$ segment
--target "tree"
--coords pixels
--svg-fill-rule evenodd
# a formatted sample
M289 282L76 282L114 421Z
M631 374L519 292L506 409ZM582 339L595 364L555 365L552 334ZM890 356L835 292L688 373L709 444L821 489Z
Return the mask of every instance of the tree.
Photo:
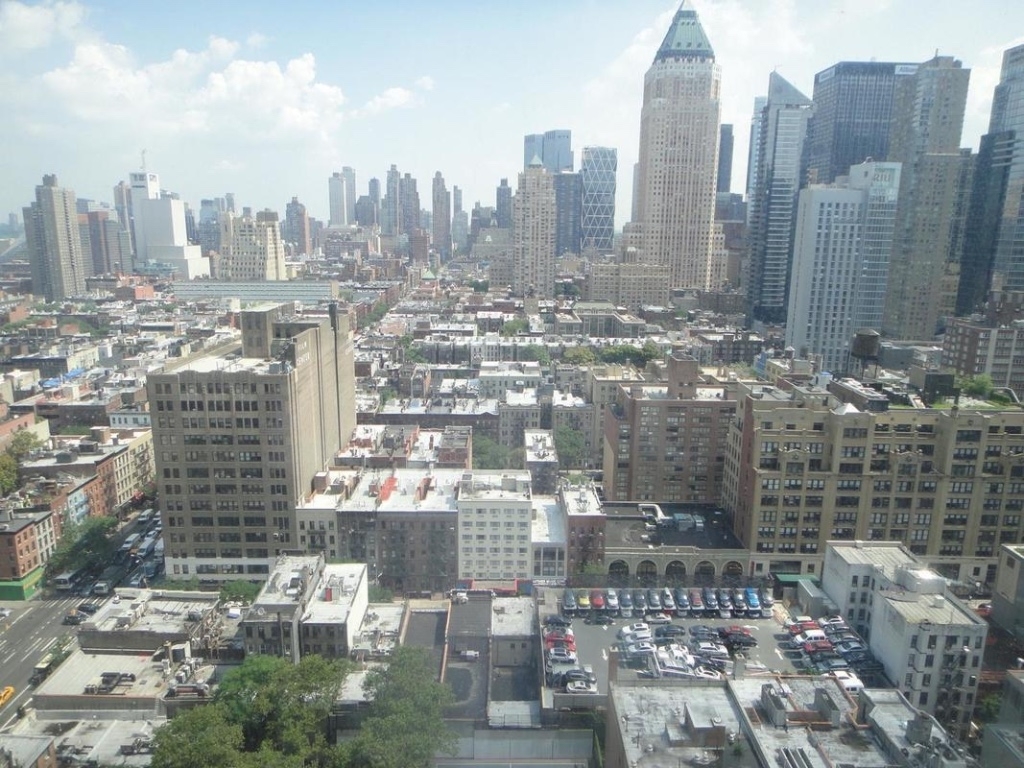
M472 449L473 455L472 465L474 469L503 469L510 468L509 464L511 451L508 447L500 444L485 436L474 436Z
M597 357L594 352L590 347L584 347L569 347L562 355L562 361L566 363L578 365L591 365L597 361Z
M559 461L559 465L561 469L577 468L583 464L585 457L585 442L580 432L567 426L561 426L554 430L554 442Z
M989 694L980 700L977 707L978 719L984 722L993 722L997 720L1001 708L1002 698L1000 694Z
M370 702L369 714L356 737L344 745L348 758L344 765L356 768L424 768L430 765L437 754L454 754L456 742L454 733L447 726L444 720L445 709L454 701L448 685L434 681L435 666L425 649L408 646L397 647L386 667L369 671L363 687Z
M39 447L41 443L40 439L32 432L26 429L18 430L8 445L5 452L19 463L32 451Z
M187 710L156 730L153 737L154 749L150 765L154 768L230 768L243 765L241 751L242 739L242 727L228 721L226 708L212 704Z
M469 286L472 287L473 291L479 293L484 293L488 292L489 288L489 281L485 280L469 280Z
M529 331L529 324L527 320L522 318L518 318L505 322L501 330L501 335L505 337L513 337L524 331Z
M18 462L9 453L0 454L0 494L5 496L18 488L19 484L18 477Z
M549 365L551 361L550 354L546 347L536 344L529 344L519 348L517 357L521 361L534 361L539 362L544 366Z
M46 566L46 574L53 574L68 570L93 567L109 564L113 557L115 547L108 534L118 525L115 517L90 517L77 524L73 524L65 527L62 535Z
M982 399L987 399L993 391L993 381L990 375L986 374L979 374L974 376L964 377L960 379L959 384L961 391L966 395Z

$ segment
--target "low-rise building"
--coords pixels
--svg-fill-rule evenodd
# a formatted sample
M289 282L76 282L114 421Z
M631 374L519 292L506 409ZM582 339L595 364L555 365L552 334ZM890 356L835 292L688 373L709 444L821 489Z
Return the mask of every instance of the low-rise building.
M992 621L1017 637L1018 641L1024 642L1024 545L1004 544L1000 549L998 565L992 599Z

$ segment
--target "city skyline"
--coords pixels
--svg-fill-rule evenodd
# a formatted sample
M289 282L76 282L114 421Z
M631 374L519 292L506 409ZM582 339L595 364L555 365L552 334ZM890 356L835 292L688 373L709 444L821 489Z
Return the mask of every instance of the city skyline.
M234 191L242 205L280 210L295 194L319 220L328 218L327 177L347 165L355 169L360 195L371 177L383 178L391 162L425 184L437 170L465 191L466 205L492 205L498 179L515 175L521 164L523 135L541 130L571 129L576 154L589 144L613 147L619 151L616 228L629 218L643 79L679 3L643 0L624 6L597 7L581 0L543 11L546 23L537 25L537 14L454 2L425 14L398 14L381 40L381 13L364 9L328 10L300 2L288 16L265 24L260 16L184 3L173 8L115 7L101 1L29 4L9 0L0 5L0 46L9 111L7 152L0 163L6 183L0 193L0 212L21 211L43 173L55 173L80 197L108 201L113 184L141 166L141 151L147 150L147 165L196 209L200 199ZM964 25L962 4L931 4L926 15L884 3L835 3L822 10L809 1L750 4L724 1L694 2L722 69L722 122L736 125L733 189L743 188L750 110L768 74L775 69L804 93L812 91L814 73L842 60L926 61L935 51L961 59L972 72L962 145L975 148L986 129L1003 50L1020 41L1001 31L1024 28L1024 9L988 1L971 6L972 23ZM523 61L512 43L528 36L539 55ZM501 30L510 42L504 49L492 34L464 35L465 28ZM468 120L473 123L472 141L455 140ZM336 29L346 29L342 46L332 37ZM586 35L565 35L566 30L584 26ZM447 46L458 56L437 56ZM382 55L388 47L402 55Z

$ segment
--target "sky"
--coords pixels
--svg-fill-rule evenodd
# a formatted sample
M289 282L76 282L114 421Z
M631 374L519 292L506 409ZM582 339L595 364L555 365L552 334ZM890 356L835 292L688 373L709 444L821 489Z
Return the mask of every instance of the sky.
M636 160L643 78L679 4L668 0L519 0L511 2L396 0L357 3L336 1L127 3L122 0L0 1L0 214L22 211L46 172L80 197L110 202L114 185L142 166L160 174L161 184L197 208L200 199L235 192L237 205L280 210L296 195L316 218L327 219L328 177L344 165L355 168L358 194L365 194L370 177L383 178L391 163L418 178L421 206L430 207L431 180L436 170L464 190L464 205L494 205L494 189L503 176L514 186L522 167L524 134L570 128L578 167L584 145L618 148L617 225L629 218L633 164ZM1013 0L693 0L722 70L721 121L736 126L732 191L744 191L752 100L765 92L773 68L810 97L815 73L840 60L925 61L936 53L954 56L972 70L962 145L976 148L986 126L1003 50L1024 41L1024 2Z

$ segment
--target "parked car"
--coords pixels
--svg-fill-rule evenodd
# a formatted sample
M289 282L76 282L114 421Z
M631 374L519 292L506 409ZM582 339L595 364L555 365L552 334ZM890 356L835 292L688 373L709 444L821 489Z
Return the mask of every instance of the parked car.
M90 615L95 614L101 607L100 603L92 602L84 602L77 606L77 611Z
M620 605L617 591L614 589L607 589L605 596L605 609L611 613L617 613L620 609Z
M588 683L596 683L596 677L592 672L588 673L583 667L577 667L568 670L562 674L561 681L564 686L570 682L575 681L580 681Z
M690 602L688 594L686 590L682 588L678 588L675 592L675 599L677 615L681 617L690 612Z
M685 637L687 633L686 629L681 626L673 624L669 624L667 625L659 626L654 629L654 637Z
M708 625L703 625L700 624L696 625L691 625L688 629L690 635L703 634L710 634L717 635L717 629Z
M624 618L631 618L633 615L633 600L631 592L628 589L622 590L619 598L620 610L620 615Z
M573 639L554 639L550 640L546 640L545 642L547 650L552 650L563 649L575 653L576 651L576 646Z
M647 602L646 590L638 589L633 592L634 612L635 614L641 617L646 613L648 607Z
M570 589L566 589L563 594L562 603L562 608L564 613L569 614L575 613L578 608L574 592Z
M703 591L703 600L705 608L708 612L717 612L719 609L719 603L715 591L711 588L705 588Z
M642 641L629 644L624 647L625 652L632 655L647 654L653 654L656 650L656 646L651 641Z
M757 590L753 588L747 588L744 592L745 599L748 611L748 615L753 616L761 616L761 606Z
M745 615L748 607L746 602L744 589L739 588L735 588L732 593L733 609L734 613L738 615Z
M634 634L640 632L650 632L650 626L644 622L637 622L621 628L618 633L618 637L623 637L628 634Z
M570 619L554 614L548 614L543 621L544 625L548 627L562 627L566 628L571 627L572 623Z
M62 624L75 626L83 623L86 619L85 614L73 613L68 613L62 621Z
M663 609L666 613L673 614L676 609L675 599L671 589L667 587L662 590L661 601Z
M584 619L584 623L590 625L610 625L614 623L615 619L607 612L596 613L592 612Z
M597 689L596 686L589 682L580 680L572 680L567 683L566 688L567 693L583 693L590 694L597 693Z
M728 589L718 589L716 596L718 600L718 604L720 608L724 608L731 611L733 607L731 595Z
M657 611L662 611L662 606L661 597L657 589L653 589L648 590L647 598L648 610Z
M569 639L574 640L574 634L571 627L550 627L545 632L544 636L545 640Z
M760 602L763 607L772 608L775 602L771 590L761 589L759 592Z
M593 589L589 595L589 600L591 609L597 611L601 611L605 609L605 600L604 593L598 589Z
M750 648L758 646L757 640L751 634L737 633L729 633L723 638L726 645L732 648Z
M580 611L585 611L590 610L591 606L590 601L590 596L587 590L578 590L576 594L576 599L577 609Z
M664 612L648 614L647 621L648 623L653 625L658 624L662 625L671 623L671 616Z
M704 605L701 590L697 589L691 589L689 593L690 605L691 613L695 616L702 615L704 612Z
M835 645L835 650L845 658L848 655L856 652L867 651L866 647L861 643L854 641L846 641Z
M575 664L578 660L576 653L565 648L555 648L547 650L547 658L553 662L570 663Z
M708 642L691 643L691 649L694 655L713 658L715 657L722 658L729 658L729 653L728 648L720 643Z
M751 636L752 634L750 630L745 627L737 625L731 625L733 626L721 627L717 629L718 634L723 638L730 634L741 634Z

